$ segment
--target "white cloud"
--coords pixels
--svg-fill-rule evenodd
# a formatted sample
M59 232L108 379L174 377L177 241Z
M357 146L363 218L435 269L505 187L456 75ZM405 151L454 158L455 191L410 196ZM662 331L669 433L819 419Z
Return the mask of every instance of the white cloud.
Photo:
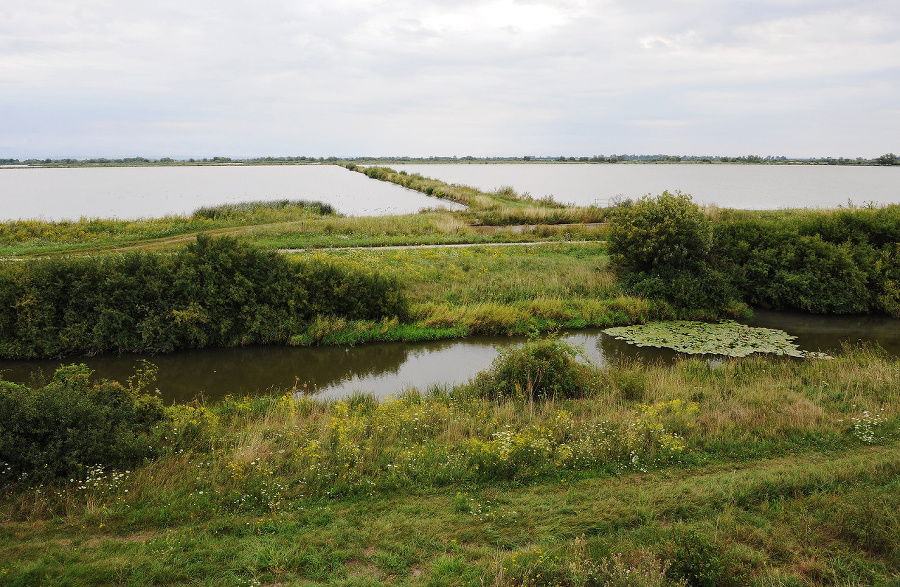
M500 0L330 0L265 0L255 3L160 0L152 6L106 0L38 0L0 8L0 109L18 114L0 121L0 156L68 156L131 144L128 153L198 155L194 150L236 149L247 155L284 149L312 154L414 153L574 153L603 144L605 152L658 151L675 146L682 152L707 152L724 147L716 128L728 128L733 152L750 152L750 143L776 153L785 133L761 133L770 120L793 129L792 137L809 136L808 151L820 147L820 135L835 143L864 144L863 130L880 125L900 137L896 118L879 114L900 98L900 5L893 1L864 0L851 6L831 0L685 1L675 6L668 2ZM837 121L854 103L867 106L854 115L859 131ZM898 149L880 132L872 152Z

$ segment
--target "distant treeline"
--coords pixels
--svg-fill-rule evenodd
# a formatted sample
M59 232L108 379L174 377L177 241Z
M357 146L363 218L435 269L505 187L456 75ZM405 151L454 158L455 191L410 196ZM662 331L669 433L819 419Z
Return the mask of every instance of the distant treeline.
M900 165L900 159L893 153L888 153L875 158L854 157L791 158L784 156L763 156L750 154L741 156L656 154L652 155L632 154L535 156L531 155L502 157L448 156L415 157L405 156L384 157L364 156L356 157L274 156L238 159L222 156L201 158L176 159L168 157L153 159L143 157L75 159L71 158L55 159L0 159L0 165L79 166L104 165L143 165L266 164L327 163L389 164L418 163L492 163L517 162L613 163L633 162L648 163L733 163L756 164L816 164L839 165Z
M609 248L614 266L626 289L636 294L665 299L679 306L738 311L742 304L778 309L795 309L824 314L883 313L900 317L900 205L828 211L788 211L760 212L724 210L713 221L685 195L665 193L655 198L646 197L636 202L627 202L612 215L609 236Z
M86 258L65 258L3 263L0 269L0 356L11 358L54 357L105 352L168 352L176 349L286 342L303 333L315 316L339 316L358 321L406 315L406 303L395 281L374 273L350 271L321 261L292 262L278 253L260 250L230 238L214 239L200 235L196 242L171 255L142 253Z

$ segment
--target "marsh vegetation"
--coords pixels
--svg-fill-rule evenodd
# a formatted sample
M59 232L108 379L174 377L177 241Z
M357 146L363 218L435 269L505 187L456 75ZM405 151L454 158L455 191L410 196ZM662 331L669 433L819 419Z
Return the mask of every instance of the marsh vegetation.
M607 209L573 208L520 196L508 188L490 193L373 167L366 174L468 205L467 212L429 212L386 219L344 218L311 204L241 205L196 212L190 219L157 221L169 232L160 240L153 221L86 230L92 221L6 226L4 252L35 257L64 252L59 258L3 262L1 272L3 352L17 356L244 344L259 342L304 345L456 337L479 333L533 334L529 343L501 354L493 365L462 385L403 390L384 400L360 394L331 402L308 396L301 385L262 394L163 406L153 391L153 367L146 365L125 383L98 380L83 366L62 367L50 380L18 385L0 380L0 480L0 578L7 584L157 584L670 585L892 584L899 577L900 363L876 347L846 347L830 361L767 355L683 358L669 365L625 361L603 368L583 362L579 349L537 333L563 327L614 326L677 319L713 320L744 314L753 303L831 313L864 311L897 314L898 207L835 211L736 212L698 208L685 196L667 194ZM544 241L543 245L399 250L377 249L376 244L476 242ZM232 237L196 236L200 225ZM161 252L122 252L120 248L149 246ZM287 256L272 249L310 247Z

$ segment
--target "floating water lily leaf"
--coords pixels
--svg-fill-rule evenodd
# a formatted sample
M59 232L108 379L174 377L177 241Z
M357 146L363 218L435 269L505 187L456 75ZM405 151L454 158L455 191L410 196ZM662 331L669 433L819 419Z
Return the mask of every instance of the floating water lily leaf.
M741 357L756 353L770 353L805 358L831 358L827 354L800 350L792 341L796 338L781 330L746 326L732 321L725 321L718 323L708 323L692 321L669 321L622 327L607 328L603 332L616 338L641 347L648 346L662 348L670 348L680 352L691 354L712 354L736 357Z

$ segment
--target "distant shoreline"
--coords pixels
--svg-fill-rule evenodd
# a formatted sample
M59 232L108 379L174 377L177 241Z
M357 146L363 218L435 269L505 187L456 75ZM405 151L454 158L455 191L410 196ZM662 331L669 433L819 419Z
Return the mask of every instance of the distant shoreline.
M462 165L485 164L579 164L602 165L628 164L677 165L807 165L876 166L900 166L900 160L895 157L892 163L887 159L892 153L876 158L799 158L744 156L740 157L714 156L626 155L619 155L584 157L490 157L483 158L469 157L334 157L289 157L234 159L224 157L178 160L169 158L149 159L140 157L119 159L29 159L22 161L15 159L0 159L0 169L13 169L71 167L170 167L193 166L236 166L346 164L351 163L365 165L418 164L458 164Z

